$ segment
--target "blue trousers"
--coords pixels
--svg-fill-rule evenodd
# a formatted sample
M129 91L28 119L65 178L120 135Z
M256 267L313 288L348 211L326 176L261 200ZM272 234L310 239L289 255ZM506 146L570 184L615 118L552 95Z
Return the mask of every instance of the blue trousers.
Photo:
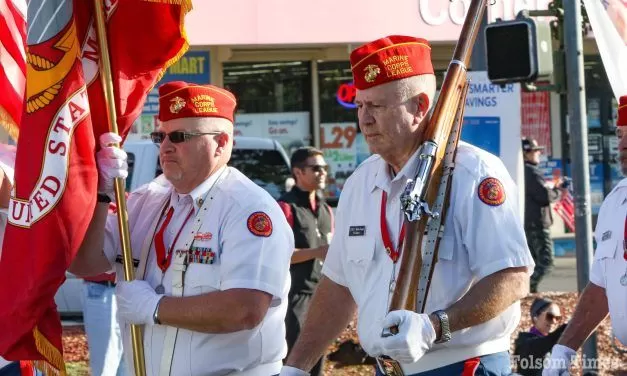
M479 363L472 375L479 376L508 376L512 374L509 352L500 352L498 353L492 354L479 357ZM406 376L461 376L464 369L465 361L461 361L446 366L420 373ZM383 376L378 367L376 367L376 376ZM465 374L463 376L471 376Z

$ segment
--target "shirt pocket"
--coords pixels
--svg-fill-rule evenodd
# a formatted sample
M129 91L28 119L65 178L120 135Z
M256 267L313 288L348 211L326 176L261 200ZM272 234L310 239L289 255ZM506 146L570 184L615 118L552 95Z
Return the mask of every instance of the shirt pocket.
M220 271L219 266L196 263L190 263L187 268L185 279L185 296L192 296L221 290L220 289Z
M359 302L359 293L366 290L363 288L366 281L366 277L372 270L375 251L375 241L374 237L366 236L355 236L346 238L346 245L347 257L345 274L346 280L357 302Z
M597 248L594 254L594 258L598 260L607 259L614 259L618 247L623 244L617 240L607 239L609 240L602 241L598 244Z

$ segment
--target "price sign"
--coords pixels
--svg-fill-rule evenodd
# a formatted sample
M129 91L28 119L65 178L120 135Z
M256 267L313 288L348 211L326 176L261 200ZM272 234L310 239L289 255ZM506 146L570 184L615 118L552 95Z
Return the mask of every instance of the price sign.
M321 124L320 133L321 131L320 140L321 149L352 149L357 133L356 125L353 123L331 123L329 124Z

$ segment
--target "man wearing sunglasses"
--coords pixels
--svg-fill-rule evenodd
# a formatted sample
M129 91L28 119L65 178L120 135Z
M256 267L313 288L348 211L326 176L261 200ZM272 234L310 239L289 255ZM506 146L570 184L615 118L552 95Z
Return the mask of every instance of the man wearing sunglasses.
M128 214L133 258L136 262L136 281L121 282L120 243L116 216L107 216L107 204L113 194L113 179L127 177L126 153L112 144L122 140L111 133L101 136L101 149L97 154L99 173L99 202L87 234L71 270L78 275L95 275L117 266L118 280L116 291L119 319L125 326L125 349L130 350L128 324L143 325L146 376L177 375L209 375L264 376L278 374L287 351L284 323L290 281L289 265L294 243L290 228L278 204L268 193L237 170L227 166L233 147L233 119L236 102L234 96L226 90L210 85L196 85L173 81L160 87L159 109L160 128L150 136L158 147L163 175L132 193L128 200ZM132 351L126 351L127 361L132 361Z
M288 349L292 348L299 334L310 304L311 298L320 279L322 266L333 231L333 214L331 208L324 201L323 191L326 185L327 173L327 166L321 150L311 147L305 147L295 150L291 157L291 167L295 185L290 191L279 198L279 203L293 230L296 248L292 256L290 269L291 281L288 309L285 320L287 337ZM324 357L321 357L312 370L311 374L317 376L323 375L324 367Z
M581 293L573 316L557 344L553 347L550 361L545 366L542 376L559 376L565 374L576 356L576 352L609 313L614 336L623 344L627 346L627 179L623 178L604 200L600 209L594 236L597 244L588 284ZM616 127L616 133L618 140L618 161L623 176L627 176L627 95L620 97ZM592 363L590 358L584 364Z

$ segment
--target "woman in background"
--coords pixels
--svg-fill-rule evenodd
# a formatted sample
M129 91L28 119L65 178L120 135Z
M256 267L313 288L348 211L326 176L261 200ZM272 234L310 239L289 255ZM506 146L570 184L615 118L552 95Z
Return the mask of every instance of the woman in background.
M515 342L514 358L517 365L517 373L524 376L540 376L542 372L544 359L558 339L568 324L560 324L562 319L560 307L549 299L540 298L536 298L531 305L530 313L533 325L528 332L520 332Z

